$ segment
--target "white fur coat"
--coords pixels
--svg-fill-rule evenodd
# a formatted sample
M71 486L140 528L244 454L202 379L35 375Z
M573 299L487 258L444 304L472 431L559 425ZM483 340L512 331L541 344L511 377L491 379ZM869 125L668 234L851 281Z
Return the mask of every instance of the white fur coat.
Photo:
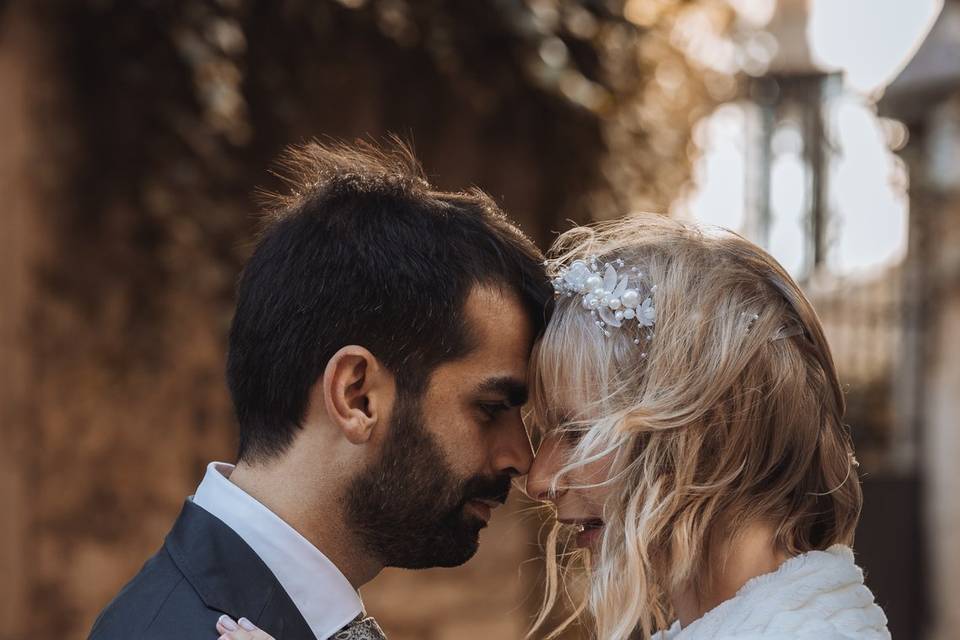
M733 598L719 605L682 630L677 622L670 630L655 634L655 640L890 640L886 617L863 582L863 573L855 564L851 548L836 544L826 551L813 551L788 560L775 572L757 577L747 582Z

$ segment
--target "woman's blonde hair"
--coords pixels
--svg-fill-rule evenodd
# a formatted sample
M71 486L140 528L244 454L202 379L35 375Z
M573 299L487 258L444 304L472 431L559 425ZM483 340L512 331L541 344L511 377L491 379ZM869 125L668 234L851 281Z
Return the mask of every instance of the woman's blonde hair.
M552 486L572 486L563 479L572 471L602 459L610 468L602 541L589 563L585 608L600 640L624 640L639 630L645 639L672 619L669 594L685 587L708 584L707 568L724 559L712 557L715 542L734 538L746 524L761 522L774 526L778 548L789 556L852 541L862 499L848 429L842 422L844 401L831 353L816 313L798 285L768 253L732 232L708 229L649 213L588 227L577 227L561 235L550 251L548 265L553 273L577 260L618 261L638 269L654 289L655 325L650 333L637 333L635 321L604 333L578 296L557 298L553 316L531 359L532 400L528 419L535 434L565 433L576 443ZM548 537L548 586L546 600L531 635L544 628L558 595L557 530Z

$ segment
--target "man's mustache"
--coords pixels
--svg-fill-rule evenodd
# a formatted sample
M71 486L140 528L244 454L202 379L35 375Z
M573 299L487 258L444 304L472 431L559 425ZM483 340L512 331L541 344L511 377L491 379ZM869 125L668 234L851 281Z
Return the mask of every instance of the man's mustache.
M501 504L505 503L508 497L512 484L510 475L490 476L475 476L469 479L464 485L462 493L463 497L463 504L471 500L486 500L499 502Z

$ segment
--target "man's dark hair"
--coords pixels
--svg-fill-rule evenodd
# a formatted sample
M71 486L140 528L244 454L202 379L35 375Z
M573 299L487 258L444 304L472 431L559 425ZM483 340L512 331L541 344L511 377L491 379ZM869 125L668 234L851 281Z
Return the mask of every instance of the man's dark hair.
M475 285L491 285L518 295L537 335L542 331L550 291L538 248L506 218L491 199L478 189L453 194L431 188L409 149L398 142L384 149L365 142L353 145L312 143L288 151L281 162L283 177L292 185L292 193L278 198L273 217L239 279L236 309L229 338L227 378L240 428L240 459L266 458L286 450L305 417L310 390L336 351L352 343L368 348L396 377L399 393L420 394L435 366L467 355L474 347L464 314L465 301Z

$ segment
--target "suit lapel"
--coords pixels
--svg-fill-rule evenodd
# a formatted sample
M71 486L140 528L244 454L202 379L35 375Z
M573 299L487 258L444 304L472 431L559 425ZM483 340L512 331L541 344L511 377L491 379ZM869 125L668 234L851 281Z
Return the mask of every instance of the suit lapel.
M279 640L316 640L303 617L271 571L244 541L224 523L188 499L164 545L173 560L207 607L227 614L235 619L245 616Z

